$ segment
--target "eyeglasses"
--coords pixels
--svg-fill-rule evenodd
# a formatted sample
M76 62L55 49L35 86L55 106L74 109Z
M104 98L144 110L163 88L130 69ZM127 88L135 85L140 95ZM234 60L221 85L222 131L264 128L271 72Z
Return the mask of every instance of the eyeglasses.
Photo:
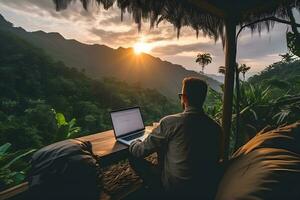
M181 99L183 95L182 93L178 93L179 100L181 100Z

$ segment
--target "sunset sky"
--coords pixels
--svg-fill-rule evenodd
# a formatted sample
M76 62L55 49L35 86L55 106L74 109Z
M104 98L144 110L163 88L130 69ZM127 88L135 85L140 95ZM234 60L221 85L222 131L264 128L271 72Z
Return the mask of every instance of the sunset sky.
M83 43L92 44L96 43L106 45L113 48L124 47L131 47L140 42L146 43L149 53L162 59L170 61L174 63L180 64L189 69L200 71L200 67L195 62L196 55L200 52L208 52L212 54L214 62L206 67L205 73L216 74L219 66L224 64L224 53L220 41L214 42L214 40L201 35L197 40L195 32L189 28L183 28L179 40L176 36L176 32L171 24L167 22L163 22L156 28L149 30L149 22L144 22L142 26L142 31L139 33L136 25L128 14L126 14L122 23L120 19L120 10L116 7L107 11L96 6L91 6L89 12L85 11L79 3L73 3L67 10L56 12L52 0L0 0L0 12L5 18L16 26L20 26L29 31L33 31L42 30L46 32L58 32L68 39L75 39ZM263 31L259 37L258 33L251 34L251 31L247 30L242 33L238 43L238 62L247 64L252 67L249 75L256 73L263 69L268 65L281 59L278 55L287 51L286 47L285 34L288 26L284 25L275 25L271 32ZM297 13L297 19L300 18Z

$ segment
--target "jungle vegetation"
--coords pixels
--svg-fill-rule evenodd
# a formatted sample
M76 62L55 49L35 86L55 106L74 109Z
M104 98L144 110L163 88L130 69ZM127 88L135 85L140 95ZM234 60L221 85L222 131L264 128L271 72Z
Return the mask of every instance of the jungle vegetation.
M60 140L91 134L111 129L111 125L109 117L109 111L119 108L140 105L144 116L145 123L150 124L157 121L163 116L182 111L179 102L172 101L155 90L142 88L137 84L128 84L109 77L98 80L94 80L74 68L67 67L64 63L55 61L41 50L18 37L0 30L0 89L1 93L0 98L0 190L19 183L23 181L29 166L27 164L31 154L37 149ZM268 126L276 127L286 123L291 123L299 119L300 113L300 62L298 58L288 59L284 57L282 61L272 64L259 74L252 77L248 80L240 80L239 109L233 106L233 121L235 121L238 111L240 124L239 137L235 134L235 125L232 130L230 145L232 151L243 144L260 130ZM222 115L222 94L210 89L205 105L205 110L211 117L220 122ZM236 94L234 98L236 105Z

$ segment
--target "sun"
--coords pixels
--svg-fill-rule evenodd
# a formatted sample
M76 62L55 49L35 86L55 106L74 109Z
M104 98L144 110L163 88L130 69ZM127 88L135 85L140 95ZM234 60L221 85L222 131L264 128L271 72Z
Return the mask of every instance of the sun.
M135 53L136 54L138 55L142 53L149 53L151 49L150 45L146 43L142 42L137 42L139 43L134 44L133 48Z

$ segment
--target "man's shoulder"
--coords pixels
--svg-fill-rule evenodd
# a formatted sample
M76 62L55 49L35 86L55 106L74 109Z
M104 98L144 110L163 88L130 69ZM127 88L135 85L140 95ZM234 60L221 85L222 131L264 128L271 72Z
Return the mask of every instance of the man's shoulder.
M176 113L178 114L174 114L163 117L160 121L160 123L166 124L170 125L168 124L172 124L180 122L183 116L182 113Z

